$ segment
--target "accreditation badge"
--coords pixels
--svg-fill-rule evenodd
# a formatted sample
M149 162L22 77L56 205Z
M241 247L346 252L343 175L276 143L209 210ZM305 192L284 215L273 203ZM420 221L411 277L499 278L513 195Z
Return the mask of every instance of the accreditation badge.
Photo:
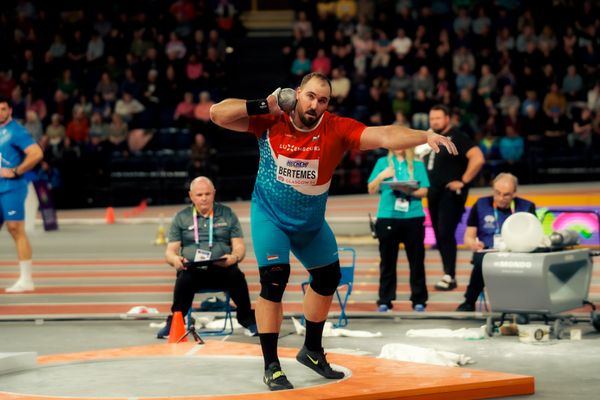
M395 211L404 212L408 212L410 203L407 199L403 198L397 198L395 201L394 205L394 209Z
M493 238L493 249L499 250L502 251L506 249L506 244L500 234L495 234Z
M277 168L276 177L278 181L291 186L315 186L318 178L319 159L309 160L289 158L280 154L277 158Z
M211 251L209 251L201 249L197 249L196 252L194 259L195 262L201 261L208 260L211 258Z

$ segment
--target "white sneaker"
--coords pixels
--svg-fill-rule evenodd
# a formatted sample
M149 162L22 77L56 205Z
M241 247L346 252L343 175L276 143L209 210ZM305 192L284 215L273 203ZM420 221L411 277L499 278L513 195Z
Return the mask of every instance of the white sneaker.
M456 280L449 275L445 274L440 281L436 283L434 287L436 290L445 291L449 291L454 289L457 288L457 284Z
M10 287L6 288L4 292L11 293L19 293L27 291L33 291L35 287L32 281L24 281L18 280L17 282Z

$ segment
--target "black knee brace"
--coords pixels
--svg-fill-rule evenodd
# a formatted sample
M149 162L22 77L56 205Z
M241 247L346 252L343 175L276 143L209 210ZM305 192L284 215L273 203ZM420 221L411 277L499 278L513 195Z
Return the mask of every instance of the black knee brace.
M330 296L334 294L338 286L341 276L339 260L329 265L308 270L312 278L309 286L318 294L324 296Z
M260 297L273 302L280 303L287 285L290 273L290 264L276 264L259 268L261 288Z

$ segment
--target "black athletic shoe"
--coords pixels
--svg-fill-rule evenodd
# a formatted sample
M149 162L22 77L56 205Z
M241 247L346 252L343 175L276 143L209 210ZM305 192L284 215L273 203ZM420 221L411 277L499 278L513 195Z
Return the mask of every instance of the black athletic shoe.
M343 372L333 370L330 365L326 359L326 354L322 351L312 351L308 350L304 345L303 347L299 352L296 357L297 361L313 370L322 376L328 379L340 379L345 376Z
M277 391L282 390L293 389L293 385L290 383L281 369L280 365L276 362L272 362L268 367L266 371L263 379L264 383L268 386L271 391Z
M475 311L475 305L467 302L463 302L457 307L456 311L461 312L470 312Z

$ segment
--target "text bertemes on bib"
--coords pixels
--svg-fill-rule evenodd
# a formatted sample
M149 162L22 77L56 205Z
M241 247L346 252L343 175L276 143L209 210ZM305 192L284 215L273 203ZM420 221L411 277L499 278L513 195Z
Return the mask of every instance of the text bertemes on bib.
M297 186L301 186L308 185L313 186L317 184L318 175L319 159L312 160L294 159L279 155L277 159L277 180L288 185Z

